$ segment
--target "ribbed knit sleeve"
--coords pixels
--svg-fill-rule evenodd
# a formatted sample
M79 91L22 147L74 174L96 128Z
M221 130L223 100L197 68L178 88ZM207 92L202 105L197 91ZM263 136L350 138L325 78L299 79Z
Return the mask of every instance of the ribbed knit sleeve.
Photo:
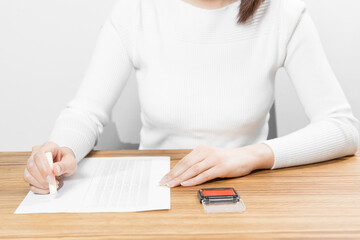
M297 8L298 14L298 19L292 31L289 31L286 47L286 54L283 66L287 72L310 121L309 125L288 135L263 142L272 148L276 160L272 169L314 163L354 154L357 150L359 143L359 135L360 123L353 115L347 100L328 62L317 32L310 15L305 5L301 3Z
M98 37L96 46L89 66L81 86L76 96L61 113L56 122L49 140L63 146L70 147L74 152L78 162L85 157L94 146L105 125L108 123L112 109L121 93L128 79L133 67L132 62L120 36L117 28L114 24L114 13L108 17L102 28Z

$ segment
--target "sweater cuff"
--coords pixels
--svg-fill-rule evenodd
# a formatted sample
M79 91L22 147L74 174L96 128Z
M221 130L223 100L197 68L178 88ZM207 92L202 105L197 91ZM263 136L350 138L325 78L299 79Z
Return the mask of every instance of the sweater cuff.
M66 128L62 128L60 129L54 129L54 130L51 135L49 140L57 144L61 147L67 147L71 149L74 153L76 159L78 163L91 151L94 145L94 144L89 141L82 133L73 129Z
M340 124L330 121L323 121L319 122L313 123L304 128L285 136L264 141L262 143L266 144L274 151L274 166L270 169L274 169L288 167L315 163L354 154L357 150L357 146L358 138L357 133L352 125L344 124Z

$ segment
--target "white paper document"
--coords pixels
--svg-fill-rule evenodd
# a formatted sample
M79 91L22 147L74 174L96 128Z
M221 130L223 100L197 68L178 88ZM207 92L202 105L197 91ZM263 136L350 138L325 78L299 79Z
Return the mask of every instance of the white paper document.
M56 195L40 195L29 192L25 198L16 210L14 214L37 213L79 212L125 212L170 209L170 188L163 186L159 186L159 182L164 175L170 170L170 157L105 157L101 158L86 158L81 161L76 172L73 176L64 179L64 183Z

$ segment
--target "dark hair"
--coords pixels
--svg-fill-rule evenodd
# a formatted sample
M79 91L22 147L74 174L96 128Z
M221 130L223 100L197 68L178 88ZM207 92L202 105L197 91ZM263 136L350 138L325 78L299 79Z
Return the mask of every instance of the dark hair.
M256 11L260 6L262 4L263 0L242 0L240 6L238 17L238 24L245 23L253 16Z

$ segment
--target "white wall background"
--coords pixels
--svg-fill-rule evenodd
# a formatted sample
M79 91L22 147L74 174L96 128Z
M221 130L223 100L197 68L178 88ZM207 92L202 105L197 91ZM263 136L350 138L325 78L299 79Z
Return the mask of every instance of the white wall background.
M91 56L99 29L116 0L0 0L0 151L31 151L31 146L43 143L48 137L59 113L74 95L84 75ZM360 0L305 0L317 26L326 52L330 62L353 108L355 115L360 119L360 70ZM96 148L101 149L136 148L139 139L140 121L135 79L132 77L114 109L113 122L107 127ZM278 136L285 135L306 125L308 121L285 72L281 70L277 77L277 110Z

